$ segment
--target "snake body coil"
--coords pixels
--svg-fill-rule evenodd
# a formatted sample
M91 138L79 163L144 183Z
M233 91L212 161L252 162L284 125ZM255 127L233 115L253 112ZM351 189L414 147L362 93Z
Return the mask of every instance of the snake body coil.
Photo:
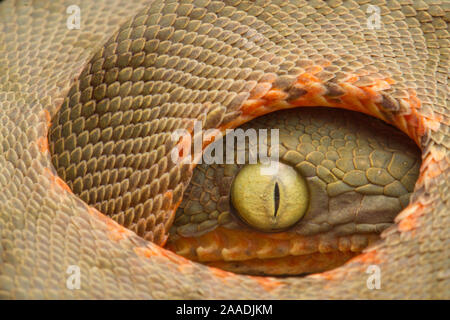
M5 0L0 6L0 298L382 298L450 298L449 201L449 161L450 139L448 99L449 43L448 25L450 10L449 1L299 1L217 1L203 0L163 1L77 1L81 16L81 30L67 28L67 9L73 1L21 1ZM204 128L233 128L256 117L276 110L304 106L324 106L349 109L369 114L395 126L410 136L422 150L422 164L411 202L396 218L396 225L384 231L381 242L336 270L303 278L268 278L237 275L191 262L158 246L165 243L174 212L192 175L193 166L187 163L170 163L170 152L175 145L169 134L178 128L189 128L193 120L201 120ZM122 208L132 209L123 216L137 215L133 232L117 224L77 197L62 179L73 180L72 187L86 199L108 192L120 194L120 203L98 198L101 211L120 214ZM118 187L91 194L82 190L89 182L76 177L89 171L107 179L117 174ZM369 265L378 265L382 273L382 290L368 290L366 271ZM67 282L71 265L78 267L81 273L81 288L72 290ZM115 149L141 155L133 159L109 157ZM118 161L123 170L105 173L109 161ZM105 155L102 161L89 161L92 154ZM52 161L47 136L53 150L60 153ZM147 168L144 174L132 175L136 168ZM370 17L380 13L380 25Z

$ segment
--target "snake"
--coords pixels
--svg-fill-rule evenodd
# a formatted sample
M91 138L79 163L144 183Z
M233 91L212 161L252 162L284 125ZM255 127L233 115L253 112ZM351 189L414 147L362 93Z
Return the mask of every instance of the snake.
M203 0L99 0L6 0L0 3L0 291L1 299L443 299L450 299L449 165L450 135L448 100L450 2L443 0L328 0L221 1ZM417 179L410 192L410 200L375 241L340 266L303 276L276 277L235 272L219 265L203 264L163 247L171 242L170 233L182 234L180 212L188 210L186 193L196 187L189 184L202 168L182 155L193 144L187 135L175 142L170 135L179 128L193 133L193 122L200 121L204 130L214 129L223 134L254 119L270 123L270 117L289 117L301 122L314 107L339 108L347 118L361 119L351 111L370 115L368 123L382 121L397 128L419 147L421 161ZM368 284L369 269L375 265L380 269L381 287L372 289ZM325 128L343 115L327 109L318 120ZM281 152L301 165L294 146ZM74 266L79 269L79 286L69 286ZM312 135L321 127L294 127ZM109 188L93 183L103 179L114 181ZM172 150L178 151L181 161L171 161Z

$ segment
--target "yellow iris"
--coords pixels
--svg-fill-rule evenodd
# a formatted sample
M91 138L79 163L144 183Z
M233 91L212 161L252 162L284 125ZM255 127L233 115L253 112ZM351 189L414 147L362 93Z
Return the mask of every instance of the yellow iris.
M305 180L295 169L282 163L278 163L278 170L274 170L272 174L262 174L262 164L251 164L247 165L238 173L233 182L231 189L231 200L233 205L238 212L241 218L248 224L256 229L266 232L274 232L284 230L292 226L301 219L307 210L309 201L309 194Z

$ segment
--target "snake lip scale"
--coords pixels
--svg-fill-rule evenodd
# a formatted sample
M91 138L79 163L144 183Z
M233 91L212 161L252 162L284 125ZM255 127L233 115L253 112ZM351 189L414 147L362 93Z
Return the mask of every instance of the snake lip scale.
M449 0L367 1L363 0L293 1L125 0L76 1L81 15L80 29L67 28L71 1L26 1L4 0L0 5L0 298L7 299L341 299L349 298L392 299L450 299L449 200L449 173L450 127L448 100L450 41L448 28L450 5ZM354 110L380 119L406 133L421 149L422 163L410 204L396 216L394 225L381 233L381 240L339 268L305 277L278 278L240 275L195 263L163 248L177 208L195 167L185 162L174 164L169 161L170 149L181 146L166 139L175 128L187 128L192 121L201 120L205 129L214 128L224 132L265 114L284 109L320 106ZM114 191L121 194L119 202L99 201L97 210L72 192L86 184L67 185L66 179L89 170L101 174L109 164L109 158L123 168L107 177L126 177ZM381 269L382 281L379 291L367 288L368 266L376 265ZM105 211L117 212L124 208L123 219L133 216L133 227L128 229L105 215ZM380 27L368 28L368 4L380 8ZM118 149L142 152L137 158L107 157ZM71 266L77 266L81 273L81 284L74 289L70 279ZM103 161L89 162L91 154L104 154ZM131 168L146 166L142 174L134 175ZM55 162L54 150L63 151ZM86 192L83 197L99 196Z

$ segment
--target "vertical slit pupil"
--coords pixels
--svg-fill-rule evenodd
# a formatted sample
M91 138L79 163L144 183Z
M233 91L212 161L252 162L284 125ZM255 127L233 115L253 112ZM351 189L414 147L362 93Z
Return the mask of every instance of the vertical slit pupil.
M280 193L278 184L277 182L275 183L274 192L275 210L274 215L276 218L278 211L280 199Z

